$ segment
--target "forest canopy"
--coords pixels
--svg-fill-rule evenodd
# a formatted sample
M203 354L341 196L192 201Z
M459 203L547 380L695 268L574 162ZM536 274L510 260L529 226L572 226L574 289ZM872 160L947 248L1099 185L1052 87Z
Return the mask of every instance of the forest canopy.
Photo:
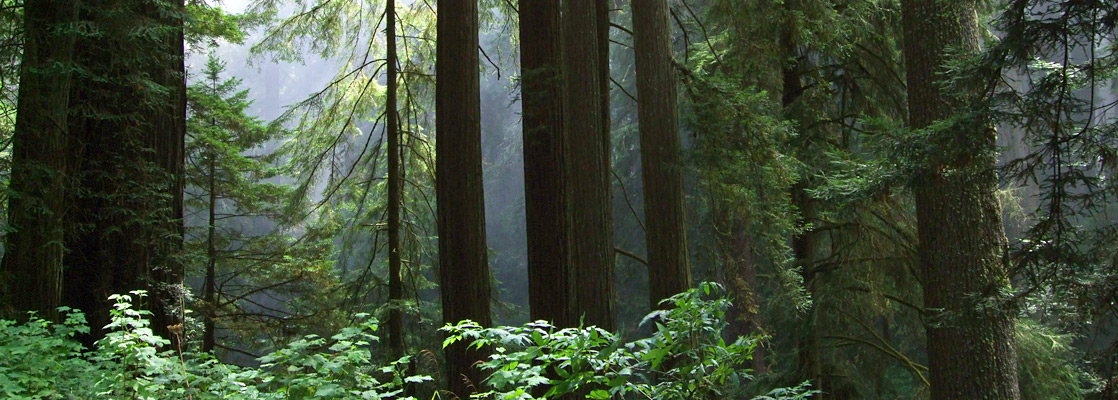
M1110 0L348 0L0 0L0 398L672 399L1117 399L1118 380L1118 184L1118 10Z

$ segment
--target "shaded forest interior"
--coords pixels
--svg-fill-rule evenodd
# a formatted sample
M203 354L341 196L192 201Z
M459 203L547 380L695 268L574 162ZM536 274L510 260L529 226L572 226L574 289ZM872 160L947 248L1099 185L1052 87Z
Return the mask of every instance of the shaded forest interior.
M0 398L224 398L963 399L1118 399L1118 185L1110 175L1118 170L1118 8L1109 0L297 0L2 0L0 8Z

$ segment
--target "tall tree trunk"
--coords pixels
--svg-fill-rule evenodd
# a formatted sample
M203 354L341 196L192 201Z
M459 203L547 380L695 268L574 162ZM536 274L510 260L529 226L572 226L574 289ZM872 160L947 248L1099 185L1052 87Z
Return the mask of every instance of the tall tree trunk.
M612 148L611 87L610 38L611 27L610 20L611 0L596 0L596 9L598 52L599 90L601 125L601 138L603 149L603 163L605 170L605 184L606 202L609 206L609 212L606 213L607 241L610 245L610 266L611 272L616 258L616 253L613 249L614 238L613 217L612 162ZM611 282L610 287L614 287Z
M203 352L213 352L216 343L215 336L215 315L217 311L216 296L216 263L217 259L216 238L216 156L215 152L211 151L208 158L208 221L207 244L207 263L203 286L204 317L203 332ZM218 82L214 82L215 87Z
M181 257L184 244L184 214L186 103L184 23L185 11L184 0L166 0L167 8L174 13L169 15L157 6L147 11L169 30L163 37L156 58L159 62L151 76L156 76L159 84L168 90L168 94L151 117L154 127L148 134L152 150L151 157L162 176L155 178L168 197L161 197L156 214L160 223L153 231L144 233L150 235L155 244L150 266L153 321L152 328L155 333L172 341L172 348L180 349L184 339L183 315L184 310L182 286L185 272Z
M85 35L75 47L75 59L84 72L71 88L72 111L68 124L72 141L67 155L74 160L73 174L77 187L68 199L73 217L67 228L63 303L86 311L92 333L82 340L88 345L105 334L100 328L108 323L111 304L106 297L139 289L148 291L147 301L135 305L152 311L151 330L178 345L181 322L182 265L179 259L182 243L183 146L185 138L185 84L183 71L182 0L162 0L157 3L135 0L123 2L88 1L79 3L79 18L95 35ZM162 34L158 37L130 35L137 29L151 29ZM163 87L157 91L151 84Z
M436 88L436 178L438 217L440 280L444 323L454 323L469 318L483 326L490 326L490 278L487 255L481 142L479 57L478 52L478 6L476 0L439 0L437 21ZM480 387L485 375L471 365L486 358L482 352L469 350L469 343L459 342L447 347L446 354L451 390L461 398L468 398L474 388Z
M660 301L690 288L691 282L685 219L682 165L680 161L679 116L677 104L677 83L672 57L669 5L667 0L634 1L632 6L635 59L636 63L642 178L646 220L651 308L658 309Z
M1020 397L1017 378L1013 315L998 306L997 294L1009 283L1004 264L1006 245L999 204L994 194L997 186L994 130L977 124L962 124L934 134L929 144L947 153L933 165L926 165L915 185L920 264L923 271L924 306L937 314L926 325L932 399L1016 399ZM903 50L906 64L910 126L915 129L925 128L937 121L951 118L974 93L950 93L938 83L937 73L943 71L946 49L973 53L980 48L976 6L974 0L904 0L901 5L905 40Z
M389 345L394 357L402 356L405 350L401 304L403 300L403 287L401 267L401 223L402 177L400 135L398 127L397 100L397 66L395 0L387 0L385 5L387 50L386 67L387 74L386 127L388 154L388 204L389 290Z
M569 0L564 3L563 18L567 96L568 160L569 203L572 239L571 250L571 264L574 269L575 309L581 313L586 324L612 330L615 324L612 305L613 289L613 248L611 238L611 216L609 168L602 126L601 79L596 0Z
M567 167L564 84L561 9L558 1L521 0L519 4L521 59L521 75L526 223L530 313L532 320L546 320L559 327L577 326L573 305L572 269L569 256L571 233L568 222Z
M12 170L10 187L13 193L8 200L9 224L16 230L8 234L2 268L11 274L12 302L18 311L34 310L40 317L58 321L57 307L61 306L63 273L65 198L67 187L66 149L68 138L67 125L71 79L69 71L75 41L64 26L76 22L77 9L75 3L44 0L26 0L23 11L25 40L21 68L16 122L13 140Z

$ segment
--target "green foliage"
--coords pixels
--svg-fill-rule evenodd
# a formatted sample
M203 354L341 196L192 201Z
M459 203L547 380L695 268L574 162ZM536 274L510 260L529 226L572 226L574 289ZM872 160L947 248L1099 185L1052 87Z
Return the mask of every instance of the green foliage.
M196 399L410 399L401 395L405 385L431 381L427 376L407 376L404 372L409 361L406 357L380 366L371 363L370 343L375 342L376 321L365 315L357 316L365 321L342 330L328 339L309 335L259 359L263 364L260 369L244 368L219 363L207 354L159 351L168 342L152 333L146 318L151 313L132 308L133 295L114 295L115 306L108 334L92 349L85 352L74 336L88 332L82 313L64 308L60 310L68 316L64 323L55 324L33 317L28 323L18 324L9 320L0 320L0 349L6 356L0 359L0 396L16 399L118 398L147 399L187 398ZM134 296L142 297L144 292L133 292Z
M1043 399L1064 400L1082 399L1092 379L1074 364L1075 357L1070 336L1056 333L1051 329L1029 319L1018 319L1016 326L1016 341L1018 357L1018 376L1023 400L1039 400Z
M493 390L475 396L503 399L554 398L572 392L593 399L624 398L672 399L717 398L740 395L743 385L752 379L746 367L758 342L757 337L738 337L729 342L724 338L725 314L731 302L721 297L722 287L710 282L672 297L662 303L667 309L650 313L641 324L653 330L648 337L625 343L611 333L595 327L558 329L541 320L521 327L481 328L470 320L441 328L449 334L443 346L459 341L469 341L473 347L493 349L491 359L480 366L491 373L486 382ZM814 392L802 385L795 388L774 390L762 399L805 399Z
M223 332L242 337L252 349L262 331L274 340L285 341L299 331L289 319L328 307L333 298L316 293L315 297L301 295L337 285L330 256L333 250L331 241L310 235L295 235L292 226L300 222L303 210L287 207L293 188L276 182L281 180L276 155L265 150L284 132L267 128L257 119L247 115L246 110L251 104L248 90L241 90L241 79L225 78L225 63L211 53L199 79L188 87L189 112L187 121L185 202L188 209L202 218L187 218L186 260L189 273L214 280L214 293L207 293L203 283L203 302L212 294L212 302L197 305L207 318L218 319ZM262 294L284 299L283 303L262 307L258 300ZM337 319L318 318L303 324L321 327ZM279 343L260 343L272 347ZM212 265L213 277L207 274ZM223 340L223 345L235 344Z
M0 359L0 397L11 398L29 398L33 397L56 398L86 384L78 375L91 368L87 361L74 355L81 353L82 345L76 341L75 336L89 332L83 315L63 306L60 311L67 316L63 323L57 324L33 316L29 322L21 324L11 320L0 320L0 350L5 356Z

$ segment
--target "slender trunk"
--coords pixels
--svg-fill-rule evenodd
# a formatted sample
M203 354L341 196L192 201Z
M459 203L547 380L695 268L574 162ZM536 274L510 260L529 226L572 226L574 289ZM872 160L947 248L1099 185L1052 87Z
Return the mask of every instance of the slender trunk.
M574 268L576 301L575 308L586 324L612 330L615 324L612 307L613 287L613 248L611 240L611 216L609 167L603 138L601 100L597 6L595 0L569 0L564 3L565 69L566 69L568 146L569 202L572 241L571 248L571 264Z
M386 128L388 155L388 195L389 277L389 346L394 356L402 356L405 350L403 334L402 314L399 303L403 301L403 287L401 271L401 251L400 247L401 233L402 172L401 165L397 107L397 69L395 0L386 0L386 30L387 50L386 69L387 73Z
M216 165L215 154L211 151L208 158L208 221L207 244L207 264L203 288L204 315L203 338L203 352L213 352L215 345L215 317L217 305L215 301L216 293L216 261L217 257L216 244L216 174Z
M11 273L12 302L16 309L37 311L39 316L54 321L59 321L58 309L62 298L65 209L64 195L67 190L66 169L67 125L71 80L69 70L75 41L63 26L76 22L77 9L74 3L43 0L26 0L23 8L25 40L21 67L16 124L13 139L13 153L9 205L9 225L16 230L8 234L2 269Z
M521 87L522 93L525 202L530 313L533 320L546 320L559 327L570 327L578 324L573 309L572 270L569 255L571 235L568 221L566 147L562 33L559 1L520 0L519 4L521 57Z
M436 67L436 177L440 266L440 288L442 295L444 324L469 319L483 326L490 326L490 282L485 227L484 189L482 170L480 90L478 43L478 6L476 0L438 0ZM481 386L485 376L472 365L487 358L483 351L470 351L468 343L460 342L445 348L451 390L460 398L466 398Z
M919 243L918 250L923 276L924 307L935 312L927 323L927 341L932 399L1018 399L1021 395L1018 387L1013 315L999 305L998 293L1009 283L1004 261L1006 242L997 197L995 131L978 123L947 128L931 136L929 144L948 153L932 165L926 165L914 186ZM910 125L914 129L921 129L954 116L975 93L952 93L939 84L937 74L943 71L946 51L976 52L981 48L975 1L970 0L903 0L902 17Z
M658 308L661 301L690 288L691 280L686 231L682 166L680 160L679 115L677 104L677 80L672 60L670 10L667 0L634 1L632 6L634 41L636 64L642 177L646 219L651 308Z

